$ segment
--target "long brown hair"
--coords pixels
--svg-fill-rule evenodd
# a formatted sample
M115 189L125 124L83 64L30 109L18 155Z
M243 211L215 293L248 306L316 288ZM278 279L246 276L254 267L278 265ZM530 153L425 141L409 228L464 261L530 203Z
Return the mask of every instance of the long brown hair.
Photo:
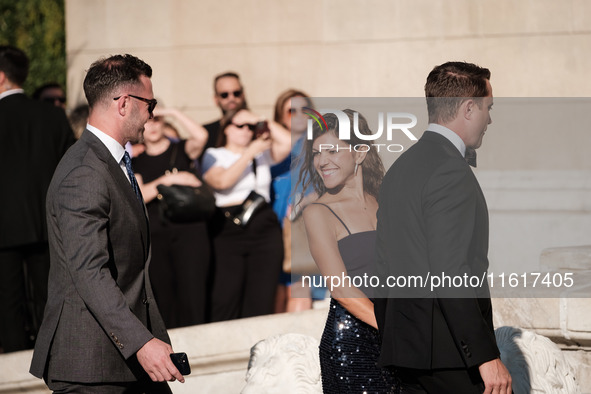
M327 125L327 129L321 127L317 124L313 124L313 135L311 140L305 140L303 153L301 156L301 167L298 179L298 185L302 185L302 190L307 191L311 186L320 198L327 190L322 179L314 167L313 150L313 144L316 139L322 135L330 132L338 138L339 132L339 123L336 115L330 113L323 116ZM382 161L376 149L370 148L363 162L363 187L365 192L378 199L379 190L385 171ZM351 138L345 142L353 146L367 144L353 133L354 111L349 108L343 111L349 118L351 130ZM374 134L370 130L365 118L359 112L358 121L358 129L361 134L368 135Z
M276 101L274 112L274 121L280 124L285 127L287 126L282 122L283 114L283 109L286 102L292 98L297 97L301 97L305 99L308 107L313 108L313 103L309 96L305 93L301 91L293 89L289 89L284 92L280 94Z

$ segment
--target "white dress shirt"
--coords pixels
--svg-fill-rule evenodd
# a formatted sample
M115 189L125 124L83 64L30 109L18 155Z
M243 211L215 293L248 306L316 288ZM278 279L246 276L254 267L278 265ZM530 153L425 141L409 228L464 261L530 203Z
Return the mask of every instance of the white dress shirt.
M131 182L124 163L123 158L125 152L125 148L121 145L113 138L97 128L87 123L86 128L96 136L107 148L113 157L120 166L127 179Z
M438 124L434 123L430 123L427 128L427 130L437 133L443 136L451 142L459 151L464 158L465 156L466 148L465 144L461 138L454 132L448 128Z

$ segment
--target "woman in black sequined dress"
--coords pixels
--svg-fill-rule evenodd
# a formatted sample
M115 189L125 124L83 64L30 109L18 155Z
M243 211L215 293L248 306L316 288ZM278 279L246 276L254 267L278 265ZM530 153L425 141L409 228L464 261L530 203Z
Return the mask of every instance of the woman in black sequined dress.
M306 191L312 186L319 198L306 207L303 213L311 252L314 259L324 277L341 278L345 275L351 278L371 277L376 235L377 194L385 171L377 151L355 152L352 146L363 143L351 129L351 139L347 141L339 140L339 123L336 115L328 114L324 116L327 126L314 125L312 141L306 141L301 173L299 179ZM323 389L324 393L399 393L396 377L391 370L380 368L377 364L380 348L380 341L369 289L343 283L331 289L331 303L327 320L320 344L320 359ZM358 128L362 134L372 134L365 119L359 113ZM344 110L346 114L353 126L353 110Z

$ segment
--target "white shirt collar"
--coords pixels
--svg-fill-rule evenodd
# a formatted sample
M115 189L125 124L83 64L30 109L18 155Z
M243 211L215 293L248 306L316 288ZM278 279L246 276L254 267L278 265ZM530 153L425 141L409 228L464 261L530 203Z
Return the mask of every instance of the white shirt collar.
M446 138L456 147L463 157L465 157L466 146L462 139L453 131L450 129L441 125L434 123L430 123L427 128L427 130L440 134Z
M113 138L97 128L87 123L86 127L89 131L93 133L96 137L100 139L102 143L106 146L117 163L121 163L123 157L125 152L125 148L121 145Z
M0 93L0 100L10 95L21 93L25 94L24 93L24 90L19 88L17 89L11 89L6 91L2 93Z

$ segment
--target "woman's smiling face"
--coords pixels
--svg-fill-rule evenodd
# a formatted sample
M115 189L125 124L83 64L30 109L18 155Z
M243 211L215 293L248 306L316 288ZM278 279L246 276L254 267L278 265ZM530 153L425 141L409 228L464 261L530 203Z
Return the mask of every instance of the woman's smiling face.
M348 181L352 180L355 174L355 152L352 152L351 145L338 139L332 132L327 132L316 139L313 143L313 148L314 168L322 179L326 188L331 189L345 185Z

